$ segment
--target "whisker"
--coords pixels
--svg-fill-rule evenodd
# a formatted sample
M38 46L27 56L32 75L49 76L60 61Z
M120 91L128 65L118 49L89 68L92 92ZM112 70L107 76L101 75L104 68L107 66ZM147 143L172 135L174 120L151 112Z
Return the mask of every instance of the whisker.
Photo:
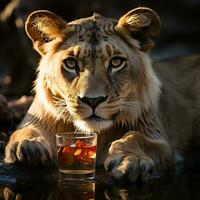
M65 102L65 100L58 97L54 95L53 94L53 98L56 100L63 102Z
M63 121L66 122L66 120L71 121L73 120L73 116L69 113L67 103L67 101L58 97L54 96L53 95L54 101L54 105L56 108L58 115L54 122L54 124L59 120L62 118Z
M144 103L132 101L124 101L120 104L123 105L129 105L127 106L131 105L135 105L146 106Z

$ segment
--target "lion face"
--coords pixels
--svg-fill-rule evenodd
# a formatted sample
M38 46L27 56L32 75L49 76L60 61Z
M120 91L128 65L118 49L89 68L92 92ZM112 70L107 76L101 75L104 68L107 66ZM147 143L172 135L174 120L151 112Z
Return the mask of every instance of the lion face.
M33 41L35 48L42 56L39 68L38 78L36 82L36 94L40 95L43 102L48 105L48 109L59 119L61 118L70 122L80 129L86 131L95 131L99 132L112 126L117 123L126 124L130 124L140 115L143 108L146 108L156 101L157 95L159 88L159 82L154 75L150 62L146 53L153 45L152 37L159 31L152 31L152 27L147 30L148 26L159 25L159 20L157 16L152 10L145 8L132 10L117 21L95 14L91 17L78 20L67 24L60 18L54 14L47 11L37 11L30 15L26 24L26 29L29 36ZM141 33L141 27L145 30Z

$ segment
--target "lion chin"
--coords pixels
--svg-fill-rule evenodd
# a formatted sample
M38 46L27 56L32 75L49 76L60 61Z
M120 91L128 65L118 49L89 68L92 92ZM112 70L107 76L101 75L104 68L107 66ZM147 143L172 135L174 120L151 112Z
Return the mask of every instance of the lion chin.
M74 123L74 124L79 130L89 132L93 132L93 131L98 133L107 129L111 127L112 127L113 123L113 121L111 120L76 120Z

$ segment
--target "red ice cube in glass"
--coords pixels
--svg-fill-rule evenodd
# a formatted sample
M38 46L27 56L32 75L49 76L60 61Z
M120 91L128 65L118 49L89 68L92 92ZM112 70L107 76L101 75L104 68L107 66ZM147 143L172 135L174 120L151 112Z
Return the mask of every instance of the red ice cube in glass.
M70 165L74 162L74 158L73 155L74 151L73 151L68 147L60 147L58 154L58 160L59 164L61 167L65 167Z
M85 144L83 141L79 140L77 140L75 144L77 148L82 148L86 145Z

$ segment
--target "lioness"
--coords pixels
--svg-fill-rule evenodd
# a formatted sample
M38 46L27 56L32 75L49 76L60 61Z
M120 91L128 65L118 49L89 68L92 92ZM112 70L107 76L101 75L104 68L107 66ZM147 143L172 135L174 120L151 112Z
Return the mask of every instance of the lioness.
M139 7L130 11L117 20L104 17L98 14L68 23L52 12L41 10L31 13L26 22L26 32L31 39L35 49L41 56L37 78L34 89L36 94L33 102L28 112L16 131L12 134L5 151L5 162L10 163L21 162L34 165L45 164L52 160L56 157L55 134L59 132L74 131L78 130L99 133L98 142L97 163L104 166L115 178L120 180L125 178L135 182L139 178L146 181L153 170L164 171L172 166L175 152L182 149L191 137L190 130L195 117L194 112L190 106L192 102L183 95L185 91L179 78L187 76L183 70L178 74L167 72L167 69L158 69L159 76L152 67L148 53L154 45L154 41L160 30L160 18L153 10L143 7ZM199 105L199 99L197 94L194 98L194 107ZM183 105L182 97L188 105ZM180 127L187 124L188 129ZM179 116L183 112L186 116ZM176 111L180 114L176 116ZM189 90L190 86L185 88Z

